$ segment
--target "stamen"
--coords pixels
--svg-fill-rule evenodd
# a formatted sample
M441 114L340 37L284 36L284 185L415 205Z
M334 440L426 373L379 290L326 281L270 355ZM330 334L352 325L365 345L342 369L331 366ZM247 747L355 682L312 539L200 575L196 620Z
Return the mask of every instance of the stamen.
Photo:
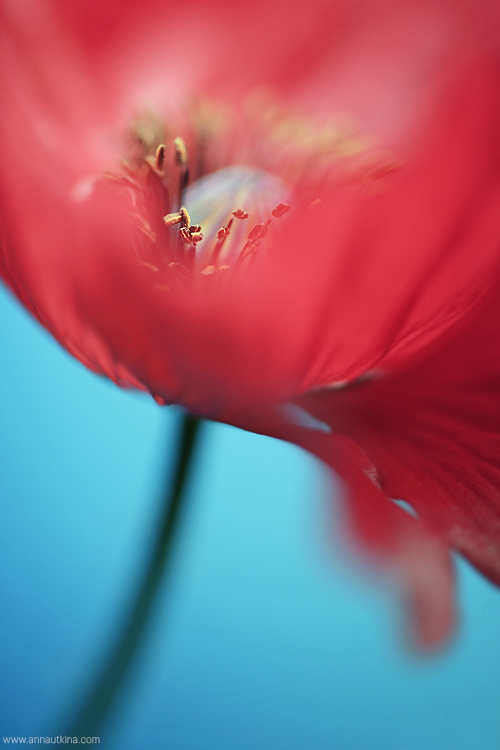
M183 218L186 227L189 229L191 225L191 218L187 210L184 206L181 206L180 211L180 213Z
M165 154L165 144L160 144L157 149L154 157L148 155L145 159L146 162L150 167L159 177L163 177L165 174L164 170Z
M157 149L155 158L156 160L156 166L159 171L163 171L166 149L164 144L160 144Z
M234 217L232 216L227 225L222 226L217 232L217 236L218 242L216 243L212 253L212 257L214 262L216 261L225 242L227 238L230 234L231 227L234 221Z
M247 240L241 252L239 259L243 259L249 255L254 251L255 245L266 237L268 233L268 224L272 221L269 220L262 224L258 224L254 226L247 237Z
M280 218L290 210L290 204L284 203L279 203L272 211L272 216L276 218Z
M229 226L224 226L218 230L217 235L218 240L221 241L223 240L229 235L230 231Z
M165 165L165 147L163 143L157 147L155 156L146 156L145 161L146 163L153 171L159 177L164 177L165 173L163 168Z
M268 232L268 228L269 221L262 224L258 224L254 226L248 235L247 240L253 241L252 243L262 239L266 237Z
M200 270L209 265L229 264L233 268L253 226L271 219L271 210L282 202L287 201L289 193L280 179L263 171L245 167L225 167L191 184L186 191L183 201L189 208L193 222L202 226L205 237L203 242L197 247L196 260Z
M133 126L130 153L119 178L110 175L115 187L124 188L131 194L135 221L133 239L136 244L141 265L163 281L166 267L174 279L166 279L170 285L193 274L218 277L218 271L233 270L253 262L259 254L272 251L272 237L280 228L274 223L290 212L294 184L298 183L300 195L314 195L318 188L344 178L369 183L368 190L380 190L401 164L379 154L342 165L345 158L359 152L360 139L351 126L328 125L319 129L265 97L256 118L250 113L251 122L233 118L227 139L223 128L215 130L198 120L194 110L189 129L193 150L191 155L183 138L164 128L154 115L146 115ZM258 163L265 162L267 171L257 167L227 166L229 144L236 140L237 151L233 155L237 163L246 160L247 146L246 138L241 150L237 143L240 126L252 125ZM322 201L315 199L306 211L314 213ZM204 161L212 167L222 166L209 174L204 174ZM189 172L198 178L189 187ZM253 222L242 223L251 217ZM260 144L263 136L267 144Z
M185 169L188 165L188 153L186 145L184 141L181 137L176 137L174 140L174 146L176 154L176 163L181 169Z
M186 243L190 244L195 245L203 239L204 235L200 232L195 232L191 230L198 227L191 227L189 230L185 227L180 227L179 233L182 238Z
M167 227L173 226L177 224L183 224L188 230L191 225L191 218L187 210L184 206L181 206L180 211L164 216L163 219L164 222ZM198 227L200 228L195 231L200 231L202 227Z
M184 222L183 214L180 211L175 213L169 214L163 217L164 224L168 227L173 226Z

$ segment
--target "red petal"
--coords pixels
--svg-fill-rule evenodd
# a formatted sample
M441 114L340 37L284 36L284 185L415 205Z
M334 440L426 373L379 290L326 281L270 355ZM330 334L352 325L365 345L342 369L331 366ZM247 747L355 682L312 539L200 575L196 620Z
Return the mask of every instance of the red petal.
M295 443L313 453L345 481L347 497L346 511L350 541L367 562L385 573L400 590L406 610L408 629L412 643L419 649L429 650L443 645L453 631L456 619L454 570L446 541L432 526L416 520L381 491L374 466L356 443L345 435L325 432L310 425L309 429L296 424L295 413L288 411L288 405L282 412L277 410L244 415L240 420L234 418L226 420L240 427ZM329 395L302 398L301 403L313 413L326 421L331 418Z
M52 163L40 162L40 142L30 139L31 132L8 121L0 147L5 148L1 163L5 200L3 209L12 247L4 246L4 264L9 280L23 300L73 353L113 377L123 369L129 382L141 382L155 392L214 414L222 402L281 399L320 384L354 377L379 363L398 346L405 353L413 340L420 348L467 310L481 294L496 261L499 232L499 146L498 67L494 63L462 71L444 101L441 114L405 172L385 194L346 188L325 195L316 219L299 213L277 245L243 277L235 276L217 295L152 293L142 276L128 230L130 204L113 194L79 205L70 198L71 178L55 152Z
M374 483L371 464L357 446L340 436L321 436L305 439L301 442L332 467L347 482L349 503L348 512L355 540L361 545L361 551L372 556L372 561L385 566L385 570L401 588L406 606L411 639L418 648L431 649L441 645L449 638L455 624L455 600L454 573L451 559L445 543L432 529L415 520L405 511L389 500Z
M497 94L500 83L500 66L496 62L474 69L460 69L454 83L441 97L441 111L394 184L379 194L356 195L347 191L332 198L322 212L321 230L328 236L329 248L314 245L315 279L311 269L307 283L324 303L316 325L317 336L316 349L310 360L312 365L301 387L307 389L319 384L351 379L380 364L389 353L407 357L412 347L423 347L476 303L487 287L496 268L500 238L500 145L496 134L500 129L500 102Z
M333 429L353 439L376 469L382 491L387 497L405 500L411 504L426 527L464 555L496 584L500 584L500 351L497 326L500 319L500 287L497 283L482 304L437 342L427 356L400 372L388 373L378 381L361 383L335 392L308 395L300 402L317 417L331 425ZM373 521L373 499L365 496L362 508L371 525Z
M500 20L500 10L494 0L313 0L305 4L299 0L291 0L284 6L281 0L210 0L185 0L181 3L164 0L102 0L96 3L85 0L48 0L47 4L63 23L101 78L108 78L107 66L111 64L119 86L119 77L129 85L131 69L142 69L150 77L156 72L171 84L170 70L174 65L177 77L188 78L194 61L203 63L195 76L205 88L208 80L219 81L224 92L245 91L249 86L267 84L288 89L295 98L299 93L315 111L319 108L329 113L336 108L380 121L391 108L389 128L393 133L401 128L402 108L415 110L411 101L417 90L424 91L432 74L441 67L448 52L479 43L483 50L496 41Z

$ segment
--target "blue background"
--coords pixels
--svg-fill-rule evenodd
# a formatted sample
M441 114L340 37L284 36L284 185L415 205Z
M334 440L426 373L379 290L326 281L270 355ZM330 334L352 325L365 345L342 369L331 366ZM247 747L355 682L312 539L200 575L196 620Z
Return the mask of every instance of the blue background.
M337 552L338 521L325 499L328 481L320 466L297 448L220 425L206 425L168 592L157 611L146 649L101 747L113 749L234 750L498 750L500 743L500 594L464 563L458 564L462 618L461 630L445 653L421 660L404 650L399 626L400 614L392 596ZM0 483L2 514L1 674L1 736L54 734L64 731L66 719L111 641L138 577L159 508L159 496L172 453L179 411L161 408L143 394L124 392L91 374L59 348L2 288L0 292Z

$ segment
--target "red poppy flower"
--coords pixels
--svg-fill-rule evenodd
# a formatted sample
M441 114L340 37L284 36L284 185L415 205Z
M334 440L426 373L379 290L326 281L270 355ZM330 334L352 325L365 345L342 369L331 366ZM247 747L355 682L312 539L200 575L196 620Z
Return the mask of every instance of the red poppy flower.
M143 2L3 4L0 172L2 231L0 274L28 309L83 363L121 385L147 389L161 403L180 403L196 413L296 442L316 454L347 481L353 533L375 560L383 561L407 594L416 641L427 647L443 641L453 624L453 579L449 548L458 550L495 583L500 583L500 347L498 343L500 267L499 19L496 2L312 1L307 3ZM392 501L410 503L417 519Z

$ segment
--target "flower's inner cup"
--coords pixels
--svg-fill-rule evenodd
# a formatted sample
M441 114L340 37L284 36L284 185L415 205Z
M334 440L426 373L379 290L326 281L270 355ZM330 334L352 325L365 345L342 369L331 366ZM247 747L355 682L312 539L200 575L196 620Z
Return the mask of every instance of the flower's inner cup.
M279 177L258 169L242 166L229 166L221 169L200 179L187 188L184 199L186 208L195 226L201 226L202 238L196 245L195 257L198 264L212 268L222 265L231 267L249 257L267 238L271 229L271 224L288 213L291 205L287 202L290 192ZM206 267L200 272L207 273Z
M394 170L397 163L373 152L351 122L329 122L321 126L291 113L267 91L250 94L241 112L235 113L206 100L192 105L187 115L176 119L176 132L157 117L149 115L138 119L131 128L129 153L120 177L108 175L114 186L127 191L132 201L132 229L138 261L157 287L168 289L196 278L227 278L229 271L247 266L257 256L272 250L273 243L297 210L303 211L318 203L321 192L334 182L363 183L371 189Z

